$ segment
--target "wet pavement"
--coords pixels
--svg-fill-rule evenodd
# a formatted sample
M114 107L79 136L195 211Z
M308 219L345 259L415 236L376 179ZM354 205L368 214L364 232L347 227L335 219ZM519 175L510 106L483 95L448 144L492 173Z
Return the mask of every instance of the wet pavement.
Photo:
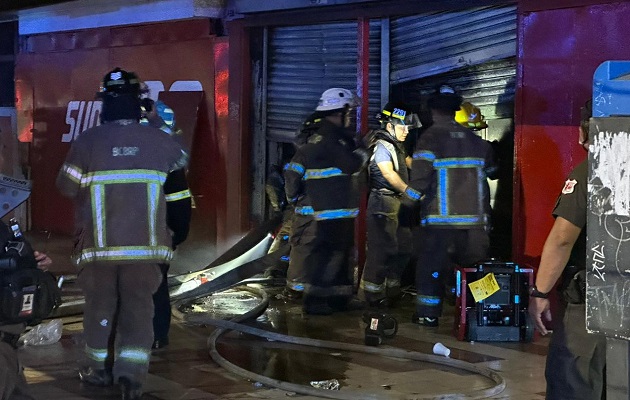
M357 399L422 399L457 393L478 395L496 386L493 380L474 372L474 368L495 370L505 380L506 389L490 398L523 400L528 399L544 399L544 364L548 338L540 338L533 343L470 342L458 341L453 335L454 307L447 308L438 328L421 327L410 323L414 298L410 293L394 308L387 312L399 321L397 335L378 346L364 346L363 311L347 311L328 316L312 316L303 314L300 301L289 301L280 296L281 288L252 285L253 289L238 288L193 301L178 309L171 328L170 345L153 353L143 399L313 399L323 397ZM82 348L82 317L78 314L65 316L63 335L59 342L45 346L28 346L19 350L33 395L38 399L120 399L118 388L96 388L83 385L78 379L76 361ZM200 317L227 320L248 312L261 303L260 289L267 293L269 303L263 314L242 324L269 332L272 338L258 336L248 332L229 331L217 339L216 352L226 360L220 365L210 355L212 342L208 337L218 329L208 324L200 326L184 321ZM64 238L52 239L42 234L31 234L34 246L46 251L57 261L53 271L59 274L76 273L67 261L70 240ZM435 342L440 342L451 349L450 360L466 362L467 370L449 365L450 361L439 355L441 363L400 358L401 349L413 354L431 354ZM307 338L315 340L316 347L284 342L282 334L292 338ZM323 382L320 386L337 382L340 390L325 389L313 396L313 381ZM69 282L64 289L67 296L79 296L80 292ZM305 394L292 390L294 385L306 388ZM369 354L372 350L381 354Z

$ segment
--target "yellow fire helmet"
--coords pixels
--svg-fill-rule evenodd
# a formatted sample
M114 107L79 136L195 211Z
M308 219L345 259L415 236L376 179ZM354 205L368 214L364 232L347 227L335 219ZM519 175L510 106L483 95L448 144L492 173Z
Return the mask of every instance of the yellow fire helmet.
M457 111L455 117L456 122L467 128L474 130L484 129L488 127L483 115L481 113L479 108L468 102L464 102L461 106L460 110Z

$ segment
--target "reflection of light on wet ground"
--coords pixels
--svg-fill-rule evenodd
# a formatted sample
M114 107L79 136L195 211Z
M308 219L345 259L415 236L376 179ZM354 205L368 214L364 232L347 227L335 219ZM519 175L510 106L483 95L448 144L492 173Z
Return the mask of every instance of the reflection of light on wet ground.
M261 301L259 297L247 291L235 289L217 293L210 296L204 297L191 302L181 310L186 313L203 313L211 318L220 319L229 319L246 313L258 305Z

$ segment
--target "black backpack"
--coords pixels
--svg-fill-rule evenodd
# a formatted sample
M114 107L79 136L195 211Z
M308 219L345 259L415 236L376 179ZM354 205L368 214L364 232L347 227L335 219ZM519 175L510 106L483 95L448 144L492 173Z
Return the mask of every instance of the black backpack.
M61 291L53 274L39 269L33 253L33 249L26 240L22 239L18 241L8 241L0 250L0 324L26 323L30 325L36 325L49 316L61 303Z

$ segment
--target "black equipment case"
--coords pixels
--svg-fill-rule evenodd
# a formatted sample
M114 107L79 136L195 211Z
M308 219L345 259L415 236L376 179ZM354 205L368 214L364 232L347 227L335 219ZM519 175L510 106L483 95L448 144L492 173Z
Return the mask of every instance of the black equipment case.
M456 311L454 327L454 334L458 340L477 341L515 341L532 342L534 335L535 327L527 311L529 299L528 290L533 283L533 270L528 268L520 268L518 264L510 262L501 262L494 259L480 262L471 267L457 267L455 271L456 287ZM499 290L487 298L476 303L468 287L468 283L481 279L489 273L493 273L499 286Z

